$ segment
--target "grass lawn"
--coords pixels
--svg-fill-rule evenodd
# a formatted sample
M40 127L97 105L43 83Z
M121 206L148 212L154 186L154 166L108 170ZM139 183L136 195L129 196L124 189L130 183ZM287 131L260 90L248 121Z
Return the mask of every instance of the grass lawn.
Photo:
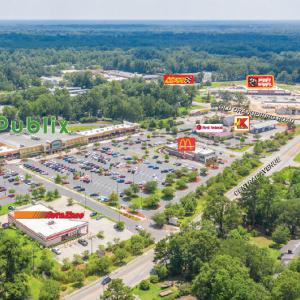
M264 248L268 249L270 256L274 258L274 259L278 259L278 257L280 254L279 250L273 248L269 248L271 247L269 246L273 244L273 241L269 238L263 236L260 236L256 237L251 237L250 239L250 243L255 245L259 247L260 248Z
M8 207L14 205L14 203L10 203L12 204L8 204L1 206L0 207L0 215L4 215L8 213Z
M68 126L68 131L70 132L74 132L93 129L100 127L96 125L87 125L79 124L77 125L72 125Z
M30 288L31 298L33 300L38 300L39 298L39 294L43 284L41 280L37 278L30 276L28 280L28 284Z
M227 148L229 149L236 152L243 152L247 150L251 147L253 146L251 145L246 145L241 148Z
M176 291L176 288L174 287L169 288L165 289L161 289L160 287L162 284L163 283L158 283L154 284L150 283L150 289L146 291L140 290L138 286L134 288L133 293L141 298L141 300L160 300L162 299L167 300L171 300L175 299L176 295L176 293L174 293L168 296L164 297L160 297L159 294L161 291L170 289L174 291Z
M294 160L295 162L299 162L300 164L300 152L295 156Z
M193 105L192 107L191 105L191 110L200 109L207 108L205 106L201 105Z
M228 86L235 84L240 85L245 85L245 81L227 81L223 82L212 82L211 87L215 88L219 87Z

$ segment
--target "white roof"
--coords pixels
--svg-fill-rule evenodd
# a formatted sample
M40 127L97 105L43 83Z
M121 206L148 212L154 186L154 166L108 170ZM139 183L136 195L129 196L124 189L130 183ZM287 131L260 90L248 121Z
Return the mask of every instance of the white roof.
M88 136L100 133L103 133L116 130L116 129L120 129L131 128L136 124L127 122L123 124L114 125L100 128L90 129L92 130L81 131L77 133L80 135Z
M38 235L45 237L45 238L73 228L83 225L88 223L84 221L73 220L69 219L52 219L46 218L48 219L18 219L17 221ZM43 204L36 204L19 210L22 211L54 211ZM49 221L54 221L54 223L50 225ZM11 212L10 215L13 216L13 212Z
M273 126L278 124L278 121L274 120L269 120L267 121L260 122L254 123L253 122L250 126L251 129L259 129L264 128L269 126Z
M208 148L205 148L201 147L197 144L196 143L196 148L194 152L201 155L208 155L213 154L216 152ZM178 149L178 144L176 143L172 144L171 144L167 147L170 147L176 150Z

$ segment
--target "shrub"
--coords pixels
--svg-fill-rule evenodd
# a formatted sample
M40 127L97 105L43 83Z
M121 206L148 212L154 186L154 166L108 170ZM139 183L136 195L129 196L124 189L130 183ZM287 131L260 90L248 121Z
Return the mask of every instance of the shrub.
M150 284L149 280L142 280L139 286L140 289L146 291L144 290L149 290L150 288Z
M150 282L154 284L159 282L159 278L158 275L151 275L150 278Z

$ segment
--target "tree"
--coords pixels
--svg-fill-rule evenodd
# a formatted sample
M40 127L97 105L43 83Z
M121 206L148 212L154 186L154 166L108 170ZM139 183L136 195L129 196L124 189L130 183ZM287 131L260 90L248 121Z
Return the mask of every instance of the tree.
M133 194L137 194L139 191L139 185L137 184L131 184L130 187L132 191Z
M180 203L184 209L185 213L186 216L190 216L194 214L197 206L197 200L194 193L190 193L180 199Z
M174 196L175 190L171 187L167 187L163 189L162 192L162 198L166 200L169 200L174 198Z
M217 227L218 232L220 237L224 237L228 232L236 227L241 224L242 220L242 215L235 202L231 201L226 197L222 196L217 196L215 197L210 197L204 211L203 215L204 219L212 221Z
M156 264L154 268L154 271L155 273L159 278L161 280L165 279L168 275L168 270L166 266L162 264Z
M205 263L202 269L193 282L193 293L198 297L204 300L209 299L244 299L248 300L257 299L270 299L269 294L262 285L254 282L249 276L248 270L238 259L224 255L217 255L211 262Z
M30 295L29 291L28 282L27 276L23 273L19 273L14 275L12 279L13 280L2 282L0 292L0 297L1 299L12 300L25 300L30 299Z
M52 267L53 269L54 264L53 260L50 259L48 254L45 252L43 252L40 263L38 267L38 270L40 274L46 274L47 276L51 275Z
M72 206L74 204L74 200L72 198L68 198L67 203L68 201L67 206Z
M164 224L168 223L167 222L167 219L164 213L158 213L154 214L151 218L155 223L155 224L158 228L162 228Z
M87 274L92 275L101 275L101 276L108 273L109 271L110 266L112 265L112 261L111 260L108 256L104 256L100 257L96 254L91 254L88 260L87 270Z
M272 299L277 300L295 300L299 299L300 295L300 273L292 271L287 269L282 272L275 281L275 282L272 289Z
M183 179L179 179L176 183L176 189L181 190L183 190L187 188L187 185L185 180Z
M280 224L282 225L278 225L272 234L272 238L275 243L279 245L284 244L290 239L290 233L289 229L286 225Z
M114 206L118 206L119 201L119 197L117 193L114 190L109 196L109 205Z
M115 257L115 260L116 264L122 264L124 261L128 256L129 255L125 248L118 247L115 251L114 253Z
M145 279L146 280L142 280L139 285L139 288L144 291L149 290L150 288L150 284L149 280Z
M200 175L202 176L206 176L208 171L208 169L204 167L200 169Z
M120 231L124 231L125 227L125 223L122 221L120 221L116 223L116 229Z
M53 192L53 197L54 199L58 199L60 196L60 195L57 189L56 188Z
M155 195L152 195L148 196L148 197L144 199L143 203L143 207L145 208L152 209L156 209L158 205L160 200L158 196Z
M134 300L134 297L131 289L123 284L123 281L120 279L113 279L109 284L107 289L104 292L102 296L100 296L100 299L105 300Z
M62 178L58 173L55 178L55 183L58 184L62 184Z
M144 186L144 190L146 193L150 193L151 194L155 192L157 188L157 182L155 181L149 181L147 182L146 182Z
M104 239L104 232L103 231L99 231L96 236L98 237L96 238L103 239Z

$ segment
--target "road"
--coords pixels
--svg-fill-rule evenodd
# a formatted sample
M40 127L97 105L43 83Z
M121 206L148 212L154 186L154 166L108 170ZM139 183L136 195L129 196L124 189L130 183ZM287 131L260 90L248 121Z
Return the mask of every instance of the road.
M281 149L270 156L267 157L260 160L263 162L263 166L256 171L257 172L252 173L247 177L237 186L230 190L226 195L229 199L234 199L237 197L234 193L234 190L235 191L250 179L254 176L259 173L259 171L265 167L276 158L279 157L281 161L272 168L271 169L267 174L267 176L269 176L275 172L277 172L284 168L288 166L293 166L300 165L293 161L293 160L296 155L300 152L300 136L296 136L293 140L289 141L286 145L282 146Z
M113 279L119 278L123 280L126 285L133 287L139 282L144 279L148 278L151 271L154 265L153 261L154 255L154 251L155 250L151 249L128 264L111 273L110 277ZM65 297L66 300L99 300L100 295L102 294L104 290L100 280L97 281Z
M123 279L124 283L130 286L134 286L144 279L148 277L150 272L153 267L153 250L151 250L144 255L139 257L129 264L119 269L118 269L116 273L112 273L112 278L119 278ZM300 136L298 136L290 141L279 150L272 155L268 157L262 159L263 165L259 170L251 174L240 183L239 186L245 183L273 160L278 157L282 160L266 174L269 175L282 169L290 165L298 165L293 160L296 154L300 152ZM97 283L92 284L77 291L70 295L65 298L67 300L98 300L100 295L103 291L103 288L98 280ZM234 191L239 187L237 186L230 191L225 195L231 199L235 199ZM202 218L197 217L197 221Z

